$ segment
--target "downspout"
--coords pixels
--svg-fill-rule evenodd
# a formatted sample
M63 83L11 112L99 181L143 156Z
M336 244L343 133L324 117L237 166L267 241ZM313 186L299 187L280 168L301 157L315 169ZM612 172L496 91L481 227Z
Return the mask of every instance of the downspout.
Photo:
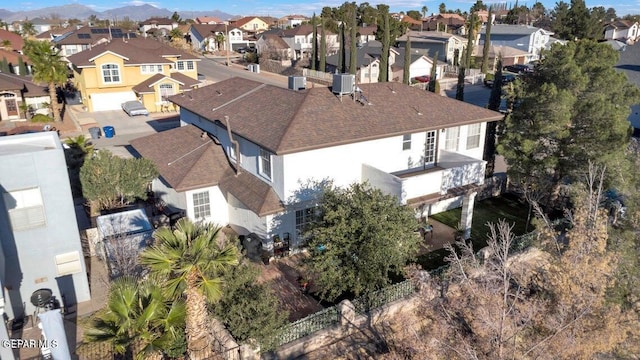
M229 121L229 116L224 115L224 117L229 139L231 143L235 150L236 157L235 176L237 177L240 173L240 162L241 156L240 151L239 142L237 141L233 138L231 129Z

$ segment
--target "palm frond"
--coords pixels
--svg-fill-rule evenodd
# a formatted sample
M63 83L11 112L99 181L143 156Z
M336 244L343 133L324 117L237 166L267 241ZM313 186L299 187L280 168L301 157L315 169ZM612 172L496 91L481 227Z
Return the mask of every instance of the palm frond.
M213 303L217 302L222 296L223 284L223 279L219 277L213 278L204 278L204 277L199 280L198 287L200 291L204 295L208 302Z

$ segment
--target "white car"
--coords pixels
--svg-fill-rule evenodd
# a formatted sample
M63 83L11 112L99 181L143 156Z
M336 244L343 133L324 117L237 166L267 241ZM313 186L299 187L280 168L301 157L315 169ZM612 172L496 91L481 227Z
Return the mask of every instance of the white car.
M148 116L149 115L149 111L143 106L143 104L138 101L128 101L121 104L122 108L126 114L127 113L131 118L131 116L142 115Z

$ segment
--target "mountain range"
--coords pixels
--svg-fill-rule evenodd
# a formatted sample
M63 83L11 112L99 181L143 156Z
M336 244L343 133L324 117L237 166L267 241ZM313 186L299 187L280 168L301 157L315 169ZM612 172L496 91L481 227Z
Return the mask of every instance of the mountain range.
M96 11L87 6L78 4L70 4L66 5L49 7L33 10L13 12L5 9L0 9L0 19L5 22L10 22L20 20L39 18L51 18L56 17L64 19L73 19L86 20L92 15L96 15L98 19L108 19L115 20L127 17L131 20L138 21L142 21L154 17L171 17L174 12L164 8L157 8L147 4L136 6L126 6L107 10L102 12ZM231 19L233 15L216 10L210 11L179 11L178 13L182 19L192 19L203 16L213 16L223 20Z

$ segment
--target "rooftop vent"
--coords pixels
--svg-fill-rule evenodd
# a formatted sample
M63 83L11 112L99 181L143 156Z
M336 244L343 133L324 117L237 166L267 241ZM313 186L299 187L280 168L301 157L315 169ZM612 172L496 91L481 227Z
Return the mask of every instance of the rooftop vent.
M333 74L332 93L339 95L352 94L355 89L355 74Z
M294 90L298 91L299 90L304 90L306 87L306 77L300 76L289 76L288 79L288 88Z

